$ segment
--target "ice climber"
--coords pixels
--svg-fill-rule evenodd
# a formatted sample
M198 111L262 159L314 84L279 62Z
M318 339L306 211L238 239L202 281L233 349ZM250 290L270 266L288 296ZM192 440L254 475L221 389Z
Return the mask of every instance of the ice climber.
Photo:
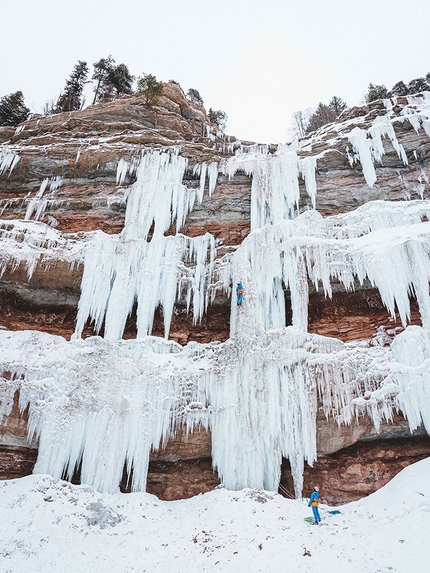
M312 507L313 514L314 518L314 525L318 525L321 520L321 519L318 508L320 496L319 493L319 489L316 485L310 497L310 499L308 505L308 507Z
M237 300L237 304L239 307L242 303L243 299L243 287L241 282L238 282L237 285L236 290Z

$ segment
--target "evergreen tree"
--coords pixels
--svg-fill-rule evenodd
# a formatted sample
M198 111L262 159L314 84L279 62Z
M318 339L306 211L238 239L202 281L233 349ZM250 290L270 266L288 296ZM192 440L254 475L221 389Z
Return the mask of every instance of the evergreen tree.
M430 83L426 77L424 78L417 78L412 80L408 85L408 94L412 94L430 90Z
M336 116L336 118L339 117L342 112L347 108L347 104L340 98L336 96L333 96L330 101L328 105L328 108L334 112Z
M380 99L384 99L389 97L388 91L385 85L375 85L370 82L367 92L365 96L365 102L368 103Z
M202 106L203 108L204 104L204 103L202 98L200 94L197 89L191 88L187 91L186 95L189 100Z
M146 105L150 105L154 104L157 100L158 96L161 96L163 92L163 82L159 82L156 77L152 74L144 74L138 78L137 83L137 93L144 96Z
M137 85L137 93L144 96L146 105L150 106L154 104L159 96L161 96L163 92L163 82L157 80L155 76L151 74L144 74L138 78Z
M30 114L30 109L25 106L23 92L18 91L4 96L0 100L0 126L16 126L27 119Z
M404 96L408 94L409 92L408 86L402 81L398 81L393 87L388 94L389 97L400 96Z
M116 93L116 95L123 94L129 94L133 93L132 86L135 78L131 75L127 66L123 63L116 66L110 71L109 78L112 88Z
M64 90L58 98L55 108L55 112L59 113L59 112L79 110L83 106L82 96L84 85L86 84L89 71L87 63L83 61L78 61L66 83Z
M321 127L336 120L337 116L336 112L328 106L320 102L315 112L311 116L308 123L306 130L306 134L315 131Z
M208 115L209 120L213 123L217 125L221 130L225 130L228 118L227 114L224 111L220 110L215 110L211 108L209 108Z
M106 58L102 58L97 62L93 64L94 70L92 80L96 82L95 84L93 104L95 104L102 97L106 94L108 87L110 74L111 74L115 64L115 62L111 55Z
M93 64L94 68L94 72L92 78L95 82L95 86L93 104L100 100L110 99L113 95L126 94L132 93L132 85L135 77L130 74L127 66L124 64L115 65L115 61L110 54L107 58L103 58L97 62Z

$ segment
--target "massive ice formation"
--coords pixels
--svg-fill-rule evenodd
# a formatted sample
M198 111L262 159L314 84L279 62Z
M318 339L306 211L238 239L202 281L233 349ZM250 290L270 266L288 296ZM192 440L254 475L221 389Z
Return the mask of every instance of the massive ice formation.
M29 408L29 432L39 437L39 455L35 471L70 477L79 465L83 481L103 491L116 491L126 464L135 491L145 489L150 450L159 448L179 427L200 425L211 430L213 463L227 488L255 487L277 490L282 456L290 459L296 492L300 496L304 463L316 460L316 412L318 405L340 424L358 421L365 412L377 428L399 408L410 422L411 431L423 423L430 432L430 299L430 201L372 202L348 214L324 218L315 209L299 214L299 185L301 176L314 207L316 194L315 171L318 155L300 156L301 150L282 145L273 156L264 148L255 147L235 156L220 169L229 176L240 170L253 175L251 233L234 253L217 260L214 238L208 235L191 239L178 233L186 217L207 187L209 196L215 188L218 171L217 163L196 165L192 171L201 180L197 189L189 189L182 183L187 163L178 150L147 153L138 159L118 164L117 182L123 183L129 173L137 179L124 195L127 202L124 231L119 235L91 233L83 244L67 239L45 225L33 221L1 223L1 271L7 264L25 262L29 276L41 259L47 263L55 258L85 265L75 338L71 341L34 332L15 333L0 331L0 369L3 373L1 415L9 414L15 390L20 389L20 409ZM410 296L417 298L424 328L407 326L390 347L364 343L350 344L306 333L309 287L331 297L333 281L350 290L365 280L378 289L390 314L398 313L406 327L410 313ZM167 339L175 300L183 299L198 321L218 288L230 294L237 279L244 283L245 297L241 307L231 304L231 337L226 343L180 345L150 336L155 308L162 305ZM411 99L401 118L393 115L388 101L386 117L376 119L366 131L347 122L343 127L354 151L350 161L360 160L368 185L376 183L374 163L384 156L383 138L387 138L405 164L408 156L395 136L394 122L409 120L416 130L423 128L430 135L429 98ZM136 303L138 340L121 341L125 322ZM98 332L104 324L104 338L79 339L87 319L93 320ZM37 202L28 204L27 218L42 213L45 188L42 182ZM17 158L1 155L1 171L13 168ZM292 305L293 326L285 326L286 304ZM163 235L175 223L176 236Z
M97 333L105 323L105 338L114 341L119 340L122 336L127 318L137 303L137 322L138 338L151 333L155 309L163 307L165 334L168 338L174 304L177 298L182 296L186 299L188 311L192 306L194 322L200 320L208 304L210 283L215 255L215 242L210 233L193 239L180 234L165 237L164 233L176 219L176 232L183 226L186 216L192 208L196 198L202 202L207 172L209 175L209 193L213 191L217 173L216 164L199 166L200 186L197 190L187 188L182 182L187 163L186 159L173 152L151 152L143 155L137 170L137 179L128 192L124 229L120 235L108 235L102 232L95 233L86 246L85 267L82 283L82 294L79 305L76 332L80 336L88 318L94 320ZM126 169L121 162L118 172L118 180L122 180Z
M49 473L58 479L65 473L69 478L81 463L82 481L104 491L115 492L121 479L124 465L133 470L133 490L145 489L149 453L172 435L178 423L191 428L198 423L212 430L213 462L226 486L233 489L247 486L276 490L279 482L282 455L290 459L296 486L296 493L300 493L304 459L311 463L316 459L315 420L317 386L327 413L346 420L351 417L351 398L359 394L369 360L385 357L389 351L380 347L353 351L338 341L304 333L290 327L219 344L181 346L151 337L140 340L111 343L98 337L67 342L62 338L34 332L13 333L0 331L0 363L3 371L9 372L10 380L3 379L2 415L9 414L15 390L20 388L20 408L25 409L29 404L29 433L39 437L39 454L35 472Z
M186 300L188 309L192 308L194 321L197 322L202 316L207 307L209 299L209 288L215 251L215 243L212 235L208 234L200 237L190 238L180 234L168 237L155 235L150 242L137 238L132 239L108 235L100 231L95 234L87 246L81 296L79 304L76 332L79 337L88 318L93 319L97 333L104 323L104 335L107 340L117 341L122 337L127 318L137 304L137 324L138 338L151 333L155 311L159 306L163 308L165 336L168 337L174 305L177 298L183 296Z
M369 203L348 214L324 218L316 211L307 211L293 220L285 220L273 225L268 225L251 233L223 267L221 273L225 290L235 277L240 277L247 291L256 295L248 298L248 304L253 307L252 314L257 329L260 321L265 329L285 327L285 290L289 291L294 325L306 332L309 289L309 284L313 284L316 290L322 290L327 297L332 295L331 281L341 282L348 291L353 289L355 280L362 284L366 279L379 290L383 301L393 318L397 310L405 326L410 316L409 295L413 292L418 302L423 324L426 328L430 328L430 302L428 288L430 277L430 223L421 221L430 221L430 203L426 201L411 201L406 204L389 202L375 202ZM232 320L233 329L237 321Z

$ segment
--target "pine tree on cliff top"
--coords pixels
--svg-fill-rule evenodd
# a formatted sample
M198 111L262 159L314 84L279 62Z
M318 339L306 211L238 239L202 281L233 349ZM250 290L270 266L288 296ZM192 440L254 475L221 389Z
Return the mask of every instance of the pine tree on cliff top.
M78 61L66 83L64 90L58 99L55 108L56 112L72 111L81 109L82 105L83 105L82 96L84 85L86 84L89 71L87 63L83 61Z
M16 126L27 119L30 114L30 109L25 106L23 92L18 91L4 96L0 100L0 126Z
M144 96L146 105L150 106L154 104L159 96L161 96L163 92L163 82L157 80L157 78L152 74L144 74L138 78L137 85L137 93Z
M133 92L132 87L135 77L130 74L128 67L124 64L115 65L115 61L110 54L107 58L103 58L94 64L94 72L92 78L96 83L94 93L93 104L100 101L112 99L113 96L123 94L130 94Z

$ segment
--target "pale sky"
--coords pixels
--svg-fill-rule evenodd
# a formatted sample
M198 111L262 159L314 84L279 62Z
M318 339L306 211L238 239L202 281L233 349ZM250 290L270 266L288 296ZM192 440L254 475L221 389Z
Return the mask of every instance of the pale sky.
M227 132L240 138L269 143L285 142L292 112L328 102L333 95L339 96L351 106L362 102L368 83L385 84L389 90L399 80L407 81L430 73L430 0L102 0L0 0L0 97L20 89L24 94L26 103L34 112L40 112L47 100L57 98L78 59L88 62L91 72L93 63L111 54L117 63L125 63L134 76L152 72L160 80L176 79L185 91L193 87L201 93L206 108L223 109L229 116Z

